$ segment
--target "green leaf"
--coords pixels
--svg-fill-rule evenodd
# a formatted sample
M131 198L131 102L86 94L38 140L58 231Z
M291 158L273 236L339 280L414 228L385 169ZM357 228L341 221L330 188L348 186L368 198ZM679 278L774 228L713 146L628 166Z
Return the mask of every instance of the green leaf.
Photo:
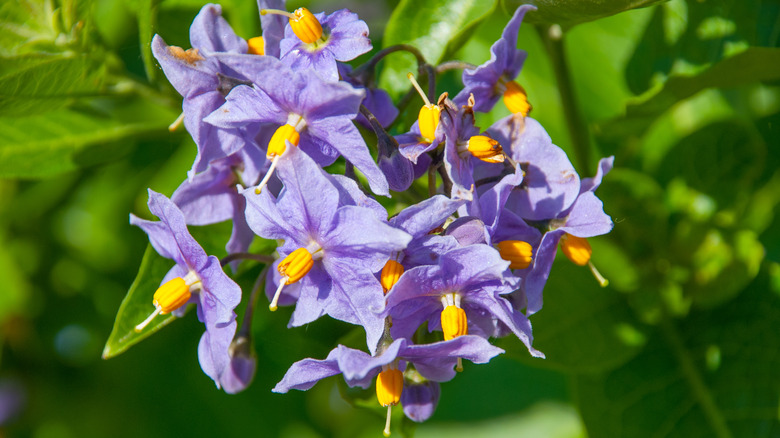
M71 102L77 97L94 96L101 93L104 68L96 65L95 61L84 55L56 55L34 54L0 59L0 117L22 117L55 110Z
M46 114L23 118L0 118L0 131L4 132L0 139L0 178L29 178L44 177L119 158L131 150L126 142L143 135L155 133L167 133L167 126L178 115L167 108L145 99L104 99L92 101L90 107L60 109Z
M780 334L775 326L780 317L780 295L770 289L769 275L764 274L736 299L712 311L694 311L682 322L666 321L650 340L644 350L622 368L598 374L575 376L574 383L580 411L590 436L621 437L771 437L780 434L777 403L780 392L780 379L777 347L780 343Z
M614 368L626 362L639 352L645 341L644 327L637 323L623 296L610 287L601 288L587 267L578 267L563 257L559 257L555 262L544 290L544 308L530 318L534 329L534 347L545 353L546 360L530 358L524 346L515 340L503 341L499 344L510 356L530 365L576 373L601 371ZM593 261L597 266L611 263L606 258L599 258L599 254L594 252Z
M384 35L383 46L387 47L398 44L409 44L419 49L428 63L435 65L448 53L452 53L462 45L475 27L491 14L496 5L496 0L434 0L422 2L415 0L402 0L391 16ZM409 71L416 74L417 68L415 58L408 54L391 54L385 62L380 83L392 95L398 95L409 89L410 85L406 76Z
M149 81L153 83L157 70L151 48L151 44L154 33L154 28L156 25L156 20L159 0L135 0L139 30L139 41L146 74Z
M633 9L647 7L668 0L590 0L586 2L579 0L509 0L505 4L510 11L523 4L534 4L539 10L528 14L528 23L557 24L566 29L580 23L591 21Z
M629 134L642 135L658 117L680 101L691 97L703 90L710 88L729 88L760 81L773 81L780 80L780 48L751 47L731 57L725 59L695 74L671 76L656 93L626 107L626 117L617 118L600 125L599 130L606 138L624 138Z
M172 266L172 261L159 255L150 244L145 251L138 273L119 309L113 329L104 348L102 356L105 360L118 355L151 335L177 318L173 314L159 315L155 318L138 334L135 330L135 326L146 319L154 310L152 303L152 298L161 281Z

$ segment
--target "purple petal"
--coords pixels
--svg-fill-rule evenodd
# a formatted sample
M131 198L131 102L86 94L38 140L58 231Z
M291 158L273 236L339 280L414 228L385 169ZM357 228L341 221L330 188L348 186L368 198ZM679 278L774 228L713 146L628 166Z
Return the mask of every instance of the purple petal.
M280 42L284 35L284 30L289 20L283 16L275 14L260 15L260 20L263 33L264 45L264 51L265 55L280 58ZM258 9L273 9L286 10L286 0L258 0Z
M600 185L604 176L612 169L614 162L614 155L606 158L602 158L599 162L597 173L593 178L583 178L581 182L580 193L584 193L586 191L594 192Z
M204 372L215 381L218 388L220 387L220 377L230 365L230 360L228 349L235 333L236 327L236 321L232 322L223 326L208 326L201 338L198 347L198 356L200 364Z
M462 200L452 200L442 195L436 195L419 203L408 207L403 210L397 215L390 219L389 223L393 226L403 230L415 237L420 237L443 225L447 218L452 215L463 202Z
M437 406L440 396L441 390L438 382L428 381L421 383L410 383L406 381L401 397L401 403L403 407L404 414L411 420L419 423L427 420L432 416Z
M292 389L303 390L308 390L321 379L341 373L338 364L337 359L339 347L331 351L326 360L304 359L293 364L288 370L283 378L271 391L278 393L285 393Z
M233 30L227 22L221 15L222 11L221 6L213 4L206 4L201 10L194 20L190 28L190 38L192 46L207 54L211 52L222 52L247 53L247 45L246 41L236 35Z

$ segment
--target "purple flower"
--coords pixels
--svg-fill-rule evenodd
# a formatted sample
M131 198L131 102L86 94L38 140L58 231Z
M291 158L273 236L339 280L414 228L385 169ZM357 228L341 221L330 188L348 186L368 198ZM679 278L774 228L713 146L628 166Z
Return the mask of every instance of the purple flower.
M438 382L425 380L417 382L416 379L406 379L403 391L401 397L401 403L403 407L404 414L410 419L416 422L423 422L432 416L437 406L441 393L440 385Z
M366 95L362 103L376 118L382 127L388 127L394 121L398 114L398 110L394 105L391 98L387 92L382 89L376 87L374 83L369 83L365 79L352 76L352 67L347 64L338 64L338 70L339 74L343 81L347 82L356 88L365 90ZM368 129L372 128L368 120L360 113L356 120Z
M268 152L270 158L274 159L286 150L284 140L296 144L316 162L322 166L331 165L340 153L366 176L373 191L378 194L388 195L388 183L371 156L366 145L352 121L358 112L364 93L344 83L325 83L313 71L293 71L278 62L270 71L240 70L255 83L253 87L240 86L233 89L228 96L225 104L206 118L206 122L222 128L238 128L250 123L270 123L281 126L277 133L289 126L289 133L280 138L276 144L271 140Z
M525 292L528 299L527 312L530 315L540 310L542 306L542 292L547 280L561 238L568 234L580 238L591 237L608 233L613 227L613 223L610 217L603 211L603 203L595 196L594 192L600 184L602 179L612 168L614 157L608 157L599 161L599 168L595 177L583 179L580 193L570 208L560 214L555 218L547 222L548 231L543 235L529 272L525 280ZM595 271L591 263L591 269ZM590 262L586 259L585 264Z
M395 338L410 337L423 322L427 321L430 331L442 328L446 339L466 333L475 333L484 337L495 336L502 324L507 327L522 340L533 356L544 357L541 353L531 347L532 337L530 324L523 314L513 309L511 303L500 295L511 293L512 289L503 283L503 275L510 263L501 258L496 250L484 244L476 244L454 249L442 255L436 265L419 266L405 272L386 297L387 305L384 314L392 317L393 323L391 333ZM459 315L457 328L445 323L449 315Z
M337 61L350 61L358 56L371 50L372 46L368 37L369 29L365 22L359 19L357 15L346 9L342 9L327 15L320 13L314 15L321 25L322 29L322 35L318 40L311 43L303 42L294 32L289 24L285 29L285 35L281 42L281 59L295 71L310 70L317 72L323 79L335 83L339 78L337 66Z
M357 199L356 186L350 191L346 185L339 187L305 154L293 147L280 158L279 176L285 186L276 201L266 190L257 196L253 190L244 191L248 204L246 215L249 225L256 234L267 239L282 239L285 243L277 249L282 259L276 263L269 277L269 286L274 283L278 284L279 303L283 305L298 301L289 325L299 326L310 322L325 314L350 323L361 325L366 329L368 346L373 351L383 331L384 322L376 313L384 308L383 290L373 274L383 268L391 252L403 249L411 238L407 233L389 226L379 218L375 201L366 206L350 205ZM277 304L272 300L272 309Z
M167 45L159 35L155 35L152 44L153 53L172 85L183 97L183 114L185 127L192 136L198 148L198 154L189 174L190 178L206 169L210 161L233 154L248 144L252 144L260 125L250 124L223 129L204 123L202 119L225 103L225 95L236 85L249 82L234 69L235 65L244 65L244 69L264 71L272 58L246 54L247 43L235 34L228 24L221 16L221 8L217 5L210 4L203 7L190 28L190 37L193 48L185 51L179 47Z
M321 379L341 373L349 386L359 386L365 389L369 387L373 379L382 369L398 360L398 369L405 370L407 362L412 363L417 371L425 378L433 381L442 382L448 381L455 377L455 368L458 358L464 358L478 364L486 363L504 350L490 344L487 340L477 336L465 335L449 341L420 345L413 344L405 338L397 339L375 356L340 345L330 352L325 360L304 359L293 364L279 383L273 388L272 392L285 393L292 389L308 390Z
M462 78L464 87L453 100L459 104L465 104L472 93L476 101L474 111L489 112L507 89L520 72L527 54L525 51L517 49L517 39L519 27L526 12L530 10L536 10L536 6L528 5L522 5L516 9L515 13L503 30L501 38L491 46L491 59L475 69L465 69Z
M233 220L233 231L226 247L228 253L245 252L255 237L245 220L246 199L238 192L237 185L246 187L255 185L263 171L258 165L267 167L268 163L257 148L245 148L228 157L213 161L206 171L194 176L191 180L185 180L173 194L171 200L182 210L188 225L207 225L229 220Z
M264 44L264 55L280 58L281 53L280 43L284 36L284 30L288 20L283 16L275 14L260 14L260 20L263 33L262 35ZM273 9L286 10L286 0L258 0L258 6L259 10L268 9Z
M151 244L162 257L173 259L177 263L165 276L158 292L177 285L176 300L190 297L185 303L179 302L172 308L165 308L166 304L161 304L163 300L155 292L155 302L157 309L148 320L138 326L139 330L156 314L183 308L186 303L196 303L198 319L205 324L206 330L201 338L198 348L199 361L204 372L220 387L223 375L230 362L228 350L236 330L236 315L234 311L241 298L241 288L223 272L219 260L214 256L208 256L188 231L183 213L170 199L149 189L149 206L151 212L161 220L157 221L144 220L130 214L130 223L138 226L147 233Z
M535 120L529 117L524 118L511 115L498 121L488 130L489 134L506 148L508 153L525 174L519 186L513 188L506 202L506 207L526 220L544 220L553 218L570 207L579 194L580 178L563 150L554 144L542 126ZM475 180L480 181L487 180L499 170L487 163L479 163L479 169L475 169Z
M395 137L399 145L399 149L402 154L413 163L417 164L420 156L426 152L433 150L444 140L444 131L440 122L436 128L433 139L427 139L422 136L419 126L419 121L415 121L408 133L402 134Z

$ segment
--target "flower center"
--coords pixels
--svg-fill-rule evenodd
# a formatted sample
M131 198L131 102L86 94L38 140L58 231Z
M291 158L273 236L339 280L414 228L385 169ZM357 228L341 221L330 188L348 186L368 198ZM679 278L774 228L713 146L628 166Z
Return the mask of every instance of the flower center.
M311 12L306 8L302 7L297 9L292 14L286 11L274 9L264 9L260 11L260 15L273 14L287 16L290 20L289 22L292 30L301 41L306 44L322 43L323 30L321 24Z
M502 259L510 261L510 269L524 269L528 267L532 260L532 246L527 242L516 240L508 240L497 243L497 248Z
M305 120L301 114L290 113L286 123L277 129L269 142L267 150L267 158L271 161L271 165L263 178L256 188L254 193L260 194L272 175L278 163L278 159L283 155L286 150L286 143L289 142L294 146L298 146L300 139L300 133L307 125Z
M444 335L444 340L448 341L460 336L468 334L468 330L467 317L465 312L461 307L461 296L456 293L449 293L441 296L441 302L444 308L441 313L441 324Z
M181 307L188 302L193 292L199 291L202 287L201 281L197 274L193 271L189 271L184 278L180 277L173 278L160 286L156 291L153 297L153 303L155 310L148 318L134 328L136 332L140 332L159 314L167 314Z
M299 248L292 252L281 261L277 268L282 278L271 302L269 308L272 312L278 309L278 302L281 292L285 285L292 284L302 279L311 269L315 260L321 259L323 255L322 249L317 242L312 242L306 247Z

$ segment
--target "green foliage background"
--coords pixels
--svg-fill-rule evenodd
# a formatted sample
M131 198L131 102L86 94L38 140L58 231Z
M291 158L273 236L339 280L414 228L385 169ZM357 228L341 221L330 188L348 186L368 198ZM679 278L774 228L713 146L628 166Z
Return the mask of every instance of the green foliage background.
M432 420L416 427L396 412L394 432L421 437L498 436L525 437L780 437L780 28L780 2L766 0L628 1L536 0L539 12L527 16L518 43L529 55L518 81L527 88L537 118L585 176L593 175L598 157L615 154L615 167L597 193L616 223L612 234L592 240L594 262L611 282L602 290L587 270L558 259L546 288L544 309L532 318L536 347L547 354L547 360L532 359L517 340L500 340L507 353L484 366L471 366L443 387L440 405ZM128 212L148 217L146 187L170 195L186 175L196 149L184 131L169 133L167 127L180 113L180 101L150 54L151 35L158 32L171 44L188 47L188 26L203 3L193 0L20 0L0 3L0 395L21 391L24 399L18 412L0 425L0 436L50 438L205 436L379 436L383 411L375 407L372 392L347 389L338 378L327 379L306 393L272 394L270 390L291 363L305 357L323 358L336 343L355 343L355 330L335 321L321 320L306 327L286 329L289 308L273 313L258 305L252 328L259 366L253 386L235 397L219 392L198 367L196 348L203 327L189 314L123 354L104 361L135 343L113 337L103 352L121 302L139 272L133 292L146 301L166 268L158 256L146 254L146 235L128 224ZM456 58L479 65L490 57L488 50L520 0L440 0L365 2L289 2L288 6L330 11L348 6L368 22L375 50L396 43L414 43L432 63ZM245 39L260 33L254 1L230 0L222 4L227 20ZM402 76L415 66L413 58L393 54L383 65L380 81L399 97L408 87ZM210 252L223 257L228 223L192 230ZM244 262L236 278L247 292L262 266ZM440 78L436 92L459 90L459 76L451 71ZM119 314L118 332L126 322L146 310L127 304ZM507 114L502 106L477 120L483 128Z

